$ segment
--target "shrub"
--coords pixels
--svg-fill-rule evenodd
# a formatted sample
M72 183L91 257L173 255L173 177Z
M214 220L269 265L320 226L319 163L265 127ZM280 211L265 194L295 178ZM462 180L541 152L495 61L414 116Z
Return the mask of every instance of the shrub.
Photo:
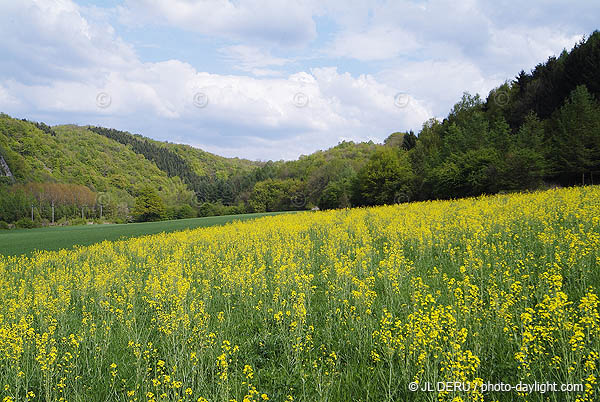
M26 218L22 218L15 222L15 224L17 228L28 229L34 228L36 226L34 222L30 218L24 217Z
M189 205L186 204L177 209L176 218L179 219L184 219L193 218L197 217L197 213L195 209Z
M68 224L71 226L81 225L85 225L87 224L87 220L80 218L69 219Z
M8 223L4 221L0 221L0 230L6 230L10 229L10 227Z

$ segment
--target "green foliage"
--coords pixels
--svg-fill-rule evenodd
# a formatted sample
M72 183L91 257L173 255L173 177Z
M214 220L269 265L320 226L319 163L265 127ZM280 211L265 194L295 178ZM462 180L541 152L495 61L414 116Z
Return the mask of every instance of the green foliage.
M386 147L382 147L377 150L366 165L358 172L355 187L354 198L355 202L361 205L367 205L390 204L396 202L399 194L412 194L411 184L414 179L414 175L412 169L409 158L406 152L392 149Z
M125 221L129 213L129 209L134 203L134 197L142 186L152 185L160 189L161 195L169 207L180 208L186 204L195 209L195 195L179 177L170 177L153 163L126 146L81 127L73 126L59 126L51 128L43 123L34 123L13 119L6 115L0 115L0 136L1 152L16 178L18 183L79 184L87 186L91 191L100 193L103 217L113 221ZM12 222L26 215L14 203L0 202L0 218ZM77 207L62 202L55 205L55 222L62 217L82 216ZM36 207L42 219L51 220L52 211L49 200L37 200ZM86 217L100 218L100 206L93 203L86 208ZM6 184L12 183L7 178L2 177ZM185 217L190 211L186 209ZM8 213L7 209L14 211Z
M258 183L254 187L248 202L252 212L267 212L293 210L299 210L306 209L306 196L304 188L301 182L296 179L287 179L283 180L277 179L268 179Z
M501 160L497 151L493 148L482 148L477 150L470 150L461 154L454 154L440 166L435 168L432 172L431 180L436 198L449 198L479 195L485 193L493 193L498 191L497 183L500 176Z
M30 219L32 218L25 217L16 221L15 224L16 227L22 229L30 229L36 227L36 224Z
M6 230L10 229L10 227L8 223L4 221L1 221L0 219L0 230Z
M197 217L197 212L194 208L189 205L185 204L178 208L178 209L176 217L178 219L186 219L193 218Z
M68 221L68 224L72 226L85 225L87 224L87 220L82 218L73 218Z
M521 71L512 83L503 89L506 95L497 96L497 91L491 91L486 102L486 108L495 113L499 108L513 130L518 130L529 113L533 112L543 120L550 118L557 109L561 107L570 94L577 86L584 85L597 99L600 95L600 40L600 32L595 31L586 39L581 41L569 52L564 51L559 57L552 56L544 63L540 63L529 73Z
M600 106L584 85L574 89L565 103L555 114L553 120L554 126L552 131L554 148L552 155L554 159L553 173L571 183L576 182L580 179L584 185L586 173L591 176L600 172Z
M323 191L319 200L318 205L320 209L328 209L345 208L351 206L352 188L353 180L346 178L329 182Z
M167 219L186 219L193 218L197 217L197 210L191 206L187 204L181 206L169 207L167 209L166 215Z
M62 218L81 217L81 208L83 208L86 217L93 217L97 212L94 208L96 203L97 195L85 186L72 184L54 183L34 183L20 184L3 187L0 196L0 217L9 222L14 222L22 217L31 217L31 210L33 206L34 221L44 223L56 222Z
M0 220L8 222L15 222L25 217L29 217L31 214L31 206L35 200L32 196L26 193L23 189L4 186L0 186Z
M135 205L132 212L136 220L140 222L157 221L165 219L167 212L164 202L153 187L147 186L142 189L135 200Z
M545 160L546 150L544 135L544 128L542 123L533 112L525 118L525 121L516 134L515 139L511 143L504 159L504 167L501 177L501 188L509 190L514 190L523 188L532 189L539 187L547 173L549 163Z
M393 133L384 140L384 145L397 148L400 148L407 151L415 147L417 142L417 137L412 130L407 133L397 132Z
M199 207L198 211L198 215L201 217L217 216L232 215L244 214L246 212L246 208L243 204L237 205L224 205L218 201L217 203L205 202Z
M37 128L34 124L13 119L5 115L0 115L0 143L4 148L3 154L18 183L37 182L54 182L85 185L95 192L110 192L122 201L132 205L137 186L151 185L163 188L162 192L169 195L176 191L175 178L170 178L152 162L140 156L124 145L77 126L57 126L52 128L56 135L49 135Z
M196 209L201 216L258 211L296 210L316 205L323 209L429 199L470 196L507 190L533 189L548 183L568 185L597 182L600 175L600 105L597 100L600 95L600 32L595 32L571 50L538 65L530 72L521 71L513 81L506 82L489 92L484 102L479 95L464 94L443 121L432 119L425 122L417 137L412 131L391 133L383 144L343 142L329 149L302 156L294 161L258 162L220 157L189 146L160 142L121 131L97 127L56 126L17 120L0 113L0 151L19 183L48 182L81 184L102 195L103 216L113 220L127 220L136 195L148 186L156 187L166 207L165 214L153 215L175 219L194 216ZM18 195L0 195L0 219L12 222L29 215ZM36 220L49 219L47 202L36 197ZM58 216L72 216L78 213L75 203L56 206ZM90 218L99 218L97 205L86 210ZM9 184L10 179L0 177L0 185Z
M179 177L192 192L197 195L199 201L219 201L232 202L238 194L231 186L227 179L236 174L242 174L255 166L251 162L238 159L228 159L197 150L189 146L163 143L140 136L121 131L99 127L89 127L89 130L129 147L136 153L142 155L170 177Z
M541 153L533 149L527 148L517 148L507 153L504 162L504 167L500 179L501 184L500 188L504 190L533 189L539 188L542 182L546 168L546 163Z

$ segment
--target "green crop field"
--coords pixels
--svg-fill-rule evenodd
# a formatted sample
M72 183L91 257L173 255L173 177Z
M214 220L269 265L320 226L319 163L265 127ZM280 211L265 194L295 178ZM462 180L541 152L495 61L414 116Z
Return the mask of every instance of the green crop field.
M107 240L114 240L164 232L172 232L181 230L225 224L231 222L257 218L263 216L280 214L286 212L276 212L274 213L261 213L197 218L143 223L94 225L40 228L36 229L23 229L7 231L0 231L0 255L12 255L31 254L36 250L57 250L69 248L75 245L88 245Z

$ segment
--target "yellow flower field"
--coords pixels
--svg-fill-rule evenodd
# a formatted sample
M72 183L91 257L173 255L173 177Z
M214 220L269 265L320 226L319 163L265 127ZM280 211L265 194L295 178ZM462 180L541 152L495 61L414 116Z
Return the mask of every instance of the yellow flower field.
M597 381L600 349L599 289L600 285L600 186L450 201L426 202L373 208L284 215L222 226L104 243L68 251L39 253L32 258L0 257L0 401L16 401L488 401L596 401L600 399ZM484 383L537 383L581 384L578 392L481 392ZM472 387L425 390L422 385L455 382Z

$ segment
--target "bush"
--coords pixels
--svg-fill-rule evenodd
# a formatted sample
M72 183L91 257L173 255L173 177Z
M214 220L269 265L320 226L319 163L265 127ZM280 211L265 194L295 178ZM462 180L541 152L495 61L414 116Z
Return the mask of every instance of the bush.
M80 218L69 219L68 223L70 226L81 225L85 225L87 224L87 220Z
M36 226L34 222L30 218L24 217L26 218L22 218L15 222L15 224L17 228L28 229L34 228Z
M189 205L186 204L178 208L176 216L177 219L184 219L195 218L197 217L197 213L195 209Z
M220 203L205 202L200 206L198 210L198 214L200 217L229 215L242 214L246 213L246 210L243 205L236 205L226 206Z
M197 212L191 205L186 204L181 206L172 206L167 208L166 213L166 219L171 220L180 219L197 218Z
M0 221L0 230L6 230L10 229L10 227L8 223L4 221Z

